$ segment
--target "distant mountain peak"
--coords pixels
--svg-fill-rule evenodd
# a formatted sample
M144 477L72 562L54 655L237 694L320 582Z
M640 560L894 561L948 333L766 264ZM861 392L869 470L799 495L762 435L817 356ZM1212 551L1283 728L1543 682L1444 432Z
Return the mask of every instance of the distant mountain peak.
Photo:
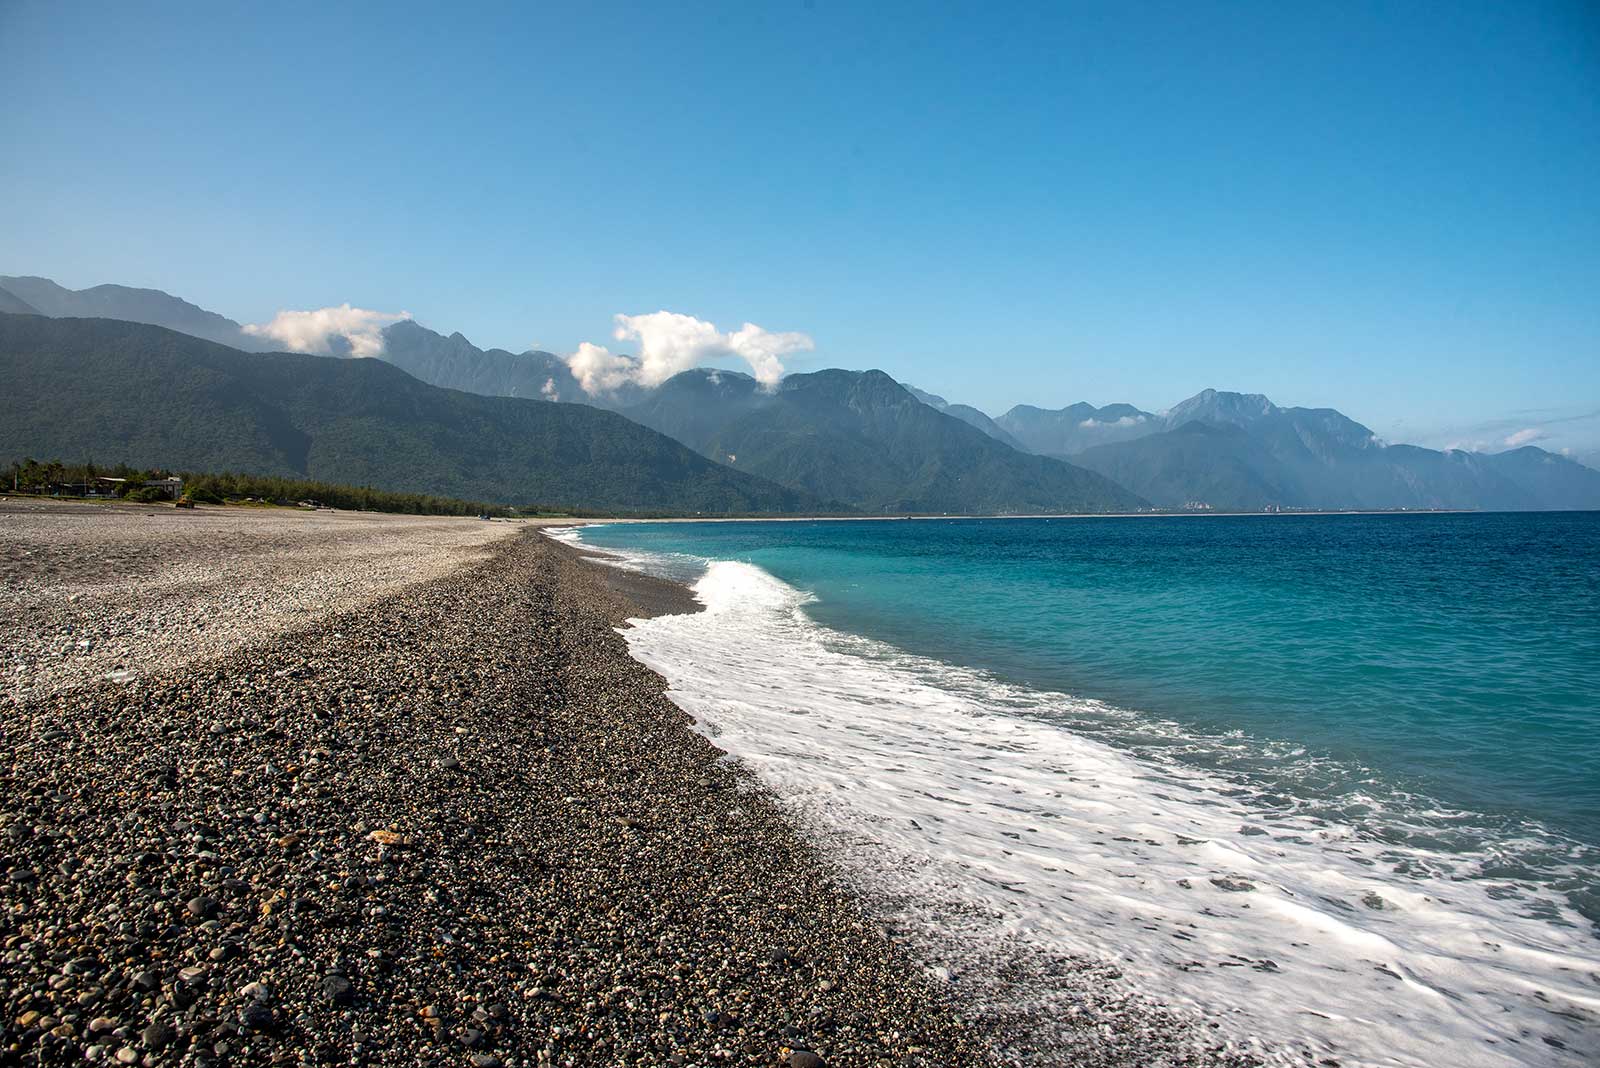
M249 351L260 351L272 347L270 342L244 333L239 323L160 290L112 284L103 284L75 291L40 276L0 276L0 287L46 316L54 318L106 318L159 326Z
M1243 425L1277 414L1282 410L1263 394L1248 394L1207 388L1170 409L1166 414L1170 423L1175 425L1193 418L1200 418Z

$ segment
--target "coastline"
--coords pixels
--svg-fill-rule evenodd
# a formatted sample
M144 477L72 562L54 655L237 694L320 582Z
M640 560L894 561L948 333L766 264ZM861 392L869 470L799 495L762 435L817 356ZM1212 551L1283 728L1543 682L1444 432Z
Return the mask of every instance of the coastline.
M7 694L0 743L11 758L0 774L6 879L0 886L0 936L10 980L0 1021L0 1059L40 1064L87 1057L107 1063L468 1063L472 1065L670 1063L992 1064L984 1045L830 863L756 783L697 732L665 696L662 679L632 659L617 628L626 619L694 607L684 587L594 564L526 524L471 548L446 571L383 589L376 571L342 589L359 607L304 611L301 626L255 626L245 611L236 638L119 681L81 678ZM135 571L104 576L110 590L152 579ZM228 594L226 582L202 590L187 608ZM93 616L96 606L79 601L53 609Z
M842 859L877 912L911 934L923 959L947 972L987 1034L1025 1035L1007 1050L1035 1064L1099 1063L1113 1045L1136 1051L1128 1063L1163 1063L1184 1034L1226 1036L1229 1048L1183 1050L1193 1064L1237 1054L1273 1063L1419 1064L1443 1049L1471 1064L1584 1063L1593 944L1560 893L1566 873L1529 850L1528 884L1507 888L1507 859L1489 822L1482 853L1467 838L1439 846L1426 836L1442 806L1400 795L1392 805L1360 783L1356 800L1382 816L1364 823L1330 807L1294 811L1249 781L1163 760L1165 738L1207 741L1178 727L1150 749L1102 746L1100 704L987 677L978 659L941 662L896 648L868 614L819 617L799 609L815 595L838 601L883 594L861 572L906 575L905 560L847 532L790 537L778 530L594 535L627 566L692 579L707 615L653 619L625 632L634 655L672 681L672 696L720 746L753 769L834 858ZM900 615L920 612L937 627L960 601L906 582L887 596ZM929 531L902 533L934 585L963 579ZM1097 1026L1083 1057L1076 1033L1052 1033L1050 1025L1086 1018ZM1518 904L1547 888L1553 922ZM1082 711L1086 733L1062 733L1050 720ZM1399 846L1395 828L1422 828L1423 837ZM844 569L835 558L847 552L862 566ZM1042 724L1014 711L1045 709ZM1023 1018L1005 1020L1005 1009L1025 1006ZM1112 974L1083 966L1105 960Z

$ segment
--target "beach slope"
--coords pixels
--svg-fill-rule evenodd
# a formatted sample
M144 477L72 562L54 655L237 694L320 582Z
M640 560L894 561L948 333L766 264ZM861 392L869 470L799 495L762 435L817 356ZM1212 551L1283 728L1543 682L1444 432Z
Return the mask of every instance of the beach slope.
M220 520L212 541L185 516L128 509L76 532L80 562L171 529L193 561L237 561L261 581L257 610L232 605L239 583L189 584L183 618L216 610L231 621L228 640L184 649L157 625L150 670L90 671L26 647L28 685L10 685L0 720L0 933L5 975L0 1061L44 1065L93 1058L105 1063L640 1064L979 1064L985 1055L907 956L868 916L843 881L751 780L690 727L655 675L629 658L616 626L641 612L694 607L679 588L599 567L524 526L396 519L328 531L295 515L262 522L273 566L225 540L242 536ZM48 595L74 568L40 579L33 519L4 527L7 618L25 609L40 624L15 630L20 639L94 622L98 600ZM330 566L340 602L300 606L298 621L274 598L271 571ZM136 616L154 603L136 592L162 554L154 549L103 576L97 594ZM329 565L370 535L406 567ZM429 523L430 551L416 554L406 524Z

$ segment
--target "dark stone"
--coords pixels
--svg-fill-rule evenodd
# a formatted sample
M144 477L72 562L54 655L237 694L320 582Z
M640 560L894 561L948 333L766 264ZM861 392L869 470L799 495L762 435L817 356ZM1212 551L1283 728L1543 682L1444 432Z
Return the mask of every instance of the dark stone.
M207 920L215 918L220 908L220 902L215 898L202 895L188 901L186 907L187 912L192 916Z
M262 1031L272 1028L274 1017L272 1009L268 1006L258 1002L252 1002L244 1005L239 1009L239 1021L245 1027L254 1031Z
M342 975L330 974L323 979L322 988L325 996L333 1005L342 1006L350 1004L354 996L354 988L348 979Z
M154 1050L160 1050L173 1042L176 1037L176 1033L173 1027L165 1021L158 1020L145 1028L141 1034L141 1038L145 1045Z

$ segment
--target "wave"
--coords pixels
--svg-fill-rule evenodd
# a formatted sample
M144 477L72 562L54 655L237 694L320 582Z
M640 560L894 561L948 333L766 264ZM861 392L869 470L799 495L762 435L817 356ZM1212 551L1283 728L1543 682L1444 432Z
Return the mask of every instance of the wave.
M1419 799L1378 790L1310 801L1231 773L1225 753L1210 769L1175 757L1210 741L1181 735L1174 726L1070 695L1028 689L818 625L802 609L811 597L749 563L696 560L694 589L706 612L638 621L624 632L634 655L668 679L670 695L721 748L750 767L818 836L977 1014L1027 1025L1015 1048L1046 1064L1089 1043L1124 1042L1127 1063L1156 1063L1178 1036L1187 1058L1251 1054L1266 1062L1424 1066L1579 1065L1600 1060L1600 957L1586 920L1547 885L1502 877L1517 850L1560 850L1560 843L1506 841L1471 849L1445 831L1465 818ZM1316 780L1316 759L1281 745L1265 755ZM619 564L684 572L687 564L630 552ZM1261 747L1236 738L1237 747L1260 757Z

